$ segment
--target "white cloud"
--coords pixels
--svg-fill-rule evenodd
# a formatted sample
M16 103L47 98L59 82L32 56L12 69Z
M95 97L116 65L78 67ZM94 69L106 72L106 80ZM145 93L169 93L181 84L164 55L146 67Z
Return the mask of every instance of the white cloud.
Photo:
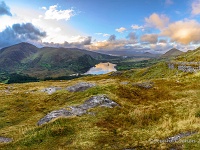
M126 30L128 30L126 28L122 27L115 30L118 31L116 32L122 33Z
M191 11L192 15L199 15L200 13L200 0L195 0L192 4L192 13Z
M158 39L158 35L156 34L144 34L146 35L142 35L140 39L142 42L147 42L153 44L157 43Z
M170 24L167 28L162 31L161 35L170 37L172 41L174 41L183 44L190 44L191 42L196 43L200 43L200 23L194 20L186 20L182 21L178 21Z
M133 25L130 27L135 30L144 29L144 27L143 26Z
M69 20L73 15L74 17L74 11L73 9L61 10L57 10L58 5L57 7L57 5L52 5L54 6L50 6L49 8L45 13L45 17L43 18L48 19L63 20Z
M42 7L43 10L47 10L47 8L46 7Z
M146 24L146 25L150 27L154 27L160 29L161 29L167 26L169 22L169 18L167 16L163 15L159 15L155 13L154 13L150 16L148 17L150 18L145 18Z

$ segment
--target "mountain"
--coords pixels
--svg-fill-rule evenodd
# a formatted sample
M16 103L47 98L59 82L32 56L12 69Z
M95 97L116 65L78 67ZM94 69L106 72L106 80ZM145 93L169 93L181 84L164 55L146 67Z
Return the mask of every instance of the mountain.
M52 77L68 75L74 73L83 73L93 66L101 61L107 61L105 60L115 59L116 57L98 53L90 51L73 48L60 48L48 47L38 48L31 44L23 42L9 47L4 48L0 50L0 65L1 71L5 71L15 73L21 73L40 78L53 76Z
M98 51L102 53L111 55L116 56L123 56L134 57L138 58L142 57L149 58L156 58L160 56L160 54L154 54L147 52L137 52L133 50L118 50L106 51L100 50L102 51Z
M35 46L28 43L21 43L16 45L15 45L1 49L0 52L0 67L3 68L14 68L12 67L20 65L21 61L26 58L29 57L38 52L38 48Z
M184 52L181 51L175 48L174 48L170 50L165 53L166 54L161 55L162 58L166 58L178 56L184 53Z

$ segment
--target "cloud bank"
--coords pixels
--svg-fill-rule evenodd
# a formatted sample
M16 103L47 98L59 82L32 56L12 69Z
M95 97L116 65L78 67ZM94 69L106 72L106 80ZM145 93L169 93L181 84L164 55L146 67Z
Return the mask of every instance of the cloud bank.
M148 17L150 18L145 18L146 26L151 27L158 28L156 29L161 29L167 26L169 22L169 18L167 16L163 15L164 14L159 15L155 13L153 13L153 14Z
M0 3L0 16L6 15L11 16L12 16L11 11L10 13L10 8L6 5L4 1L3 1L1 2Z
M35 41L39 41L41 38L46 37L46 32L42 32L31 23L24 23L22 24L13 24L11 27L9 26L4 30L1 32L0 33L0 48L8 46L21 42L30 41L28 42Z
M186 20L182 21L179 21L172 23L165 29L161 32L161 35L167 36L171 38L172 41L178 42L182 44L190 44L191 42L196 43L200 43L200 25L197 21L193 20Z

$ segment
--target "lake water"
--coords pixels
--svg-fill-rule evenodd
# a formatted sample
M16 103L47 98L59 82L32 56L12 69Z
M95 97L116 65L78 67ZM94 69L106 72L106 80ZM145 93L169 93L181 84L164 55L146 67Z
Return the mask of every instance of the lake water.
M104 74L114 71L118 71L115 69L116 64L113 64L108 62L106 63L100 63L96 65L94 66L96 67L89 68L91 69L84 74L91 74L95 75Z

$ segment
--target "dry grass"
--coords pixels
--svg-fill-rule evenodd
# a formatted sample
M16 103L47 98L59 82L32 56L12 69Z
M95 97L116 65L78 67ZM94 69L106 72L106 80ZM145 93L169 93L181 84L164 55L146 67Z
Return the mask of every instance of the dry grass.
M10 137L14 138L14 142L7 144L0 144L0 149L42 149L46 150L63 149L81 149L86 150L91 149L117 149L134 148L143 150L146 149L167 149L175 147L182 149L189 149L193 148L200 149L199 143L160 143L155 141L187 131L195 131L199 132L200 114L199 104L200 93L199 74L189 75L174 71L163 69L164 64L161 64L156 67L146 69L127 71L122 76L116 77L107 76L107 75L87 77L68 81L50 81L33 83L4 85L0 84L0 101L1 105L0 110L0 136ZM63 108L67 106L81 104L88 98L97 94L107 94L113 100L117 102L120 106L112 109L99 107L89 110L95 113L95 116L91 115L84 115L80 117L61 118L39 127L36 124L38 120L52 110ZM55 86L64 88L82 81L96 82L97 86L82 92L72 93L62 90L50 95L40 92L41 89L51 86ZM149 78L154 84L153 88L147 89L131 85L137 82L149 81ZM195 134L184 139L199 140L199 134ZM121 85L122 80L129 82L127 85Z

